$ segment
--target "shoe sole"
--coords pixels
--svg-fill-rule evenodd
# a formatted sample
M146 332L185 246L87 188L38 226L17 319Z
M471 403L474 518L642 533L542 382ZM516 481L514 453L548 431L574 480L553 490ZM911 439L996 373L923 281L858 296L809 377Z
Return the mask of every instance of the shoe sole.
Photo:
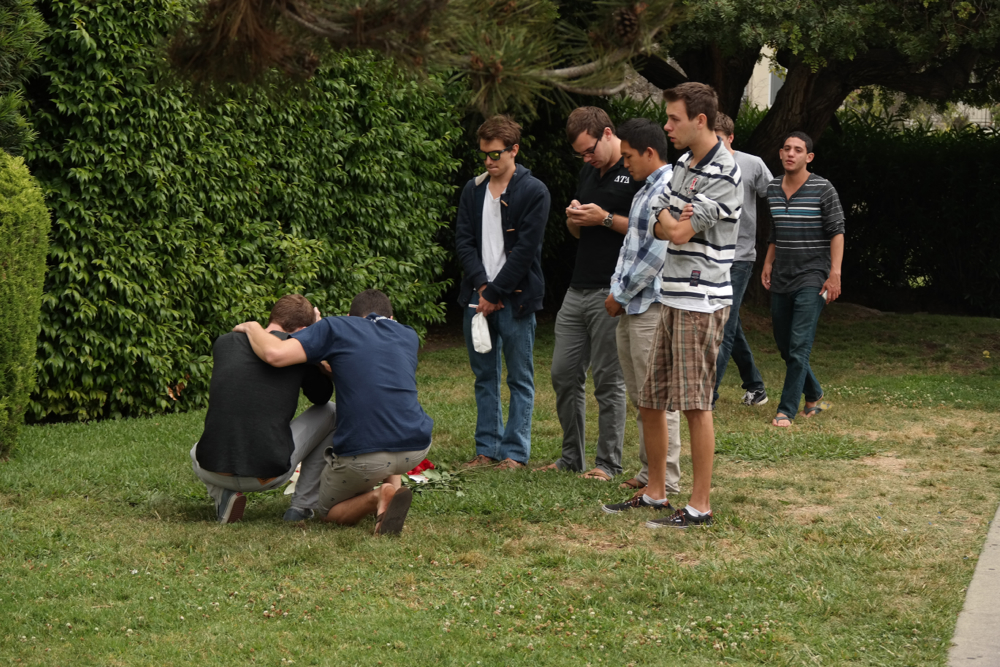
M769 399L765 396L762 400L752 403L743 402L744 406L751 407L759 406L767 404Z
M644 509L631 507L619 510L611 509L607 505L602 505L602 511L609 514L625 513L633 509ZM668 503L663 507L654 508L652 507L647 507L647 509L655 509L658 511L668 511L672 513L677 510Z
M375 536L399 535L402 531L408 512L412 502L412 491L406 487L402 487L397 490L383 516L380 524L375 532Z
M683 529L687 529L693 527L707 527L712 525L711 522L694 523L684 524L672 524L660 523L650 520L644 525L648 528L659 528L670 527Z
M230 498L229 504L219 523L226 524L233 523L239 521L243 516L247 502L246 496L241 494L236 494Z

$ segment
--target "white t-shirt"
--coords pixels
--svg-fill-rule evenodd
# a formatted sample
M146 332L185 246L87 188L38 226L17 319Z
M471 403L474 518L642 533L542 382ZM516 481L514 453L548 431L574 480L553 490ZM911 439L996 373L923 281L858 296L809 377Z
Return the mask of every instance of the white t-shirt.
M504 265L506 261L501 215L501 205L500 197L493 198L487 186L482 217L482 260L487 276L488 281L493 281Z

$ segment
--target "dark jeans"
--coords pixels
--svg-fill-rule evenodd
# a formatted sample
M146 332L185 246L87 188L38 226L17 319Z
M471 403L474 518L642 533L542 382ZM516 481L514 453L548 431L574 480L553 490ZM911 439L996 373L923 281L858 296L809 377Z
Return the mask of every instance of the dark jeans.
M806 402L818 401L823 394L820 384L810 368L809 360L819 317L826 302L816 287L807 287L794 292L782 294L771 293L771 307L774 338L782 358L786 363L786 374L778 411L793 420L804 392Z
M743 390L754 391L764 389L764 384L760 373L755 365L752 353L742 330L740 318L740 305L753 270L753 262L741 262L733 262L730 272L733 295L733 302L728 319L724 328L724 335L717 361L717 377L713 397L713 405L717 402L719 395L718 390L726 371L731 356L738 368L741 376Z

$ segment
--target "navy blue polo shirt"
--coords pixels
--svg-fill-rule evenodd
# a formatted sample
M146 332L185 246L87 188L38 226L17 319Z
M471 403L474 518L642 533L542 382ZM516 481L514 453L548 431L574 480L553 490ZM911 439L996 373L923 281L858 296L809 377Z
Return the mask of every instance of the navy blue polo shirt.
M423 410L418 401L415 377L419 339L414 330L391 319L378 317L373 313L366 317L328 317L291 336L301 342L310 363L326 360L330 364L336 390L337 426L333 436L333 450L338 457L377 452L418 451L430 446L433 421Z

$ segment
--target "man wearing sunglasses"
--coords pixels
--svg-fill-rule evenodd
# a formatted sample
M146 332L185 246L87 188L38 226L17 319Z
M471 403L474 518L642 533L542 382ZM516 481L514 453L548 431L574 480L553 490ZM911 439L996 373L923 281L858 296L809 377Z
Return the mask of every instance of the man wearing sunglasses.
M561 458L542 470L567 470L581 472L585 469L585 415L587 370L591 370L598 409L598 435L593 469L583 474L584 478L607 481L620 474L626 415L626 390L616 344L616 319L608 315L605 304L628 223L628 215L633 197L644 183L632 178L624 163L614 125L605 110L595 107L580 107L571 112L566 123L566 136L575 156L583 161L575 196L565 208L567 229L579 240L571 281L556 319L554 349L551 374L559 419L564 432Z
M465 271L460 290L460 302L465 310L464 329L471 366L476 378L477 421L475 435L476 455L466 466L496 465L501 469L524 468L530 456L531 423L534 398L533 348L535 333L535 312L543 306L544 282L540 264L542 243L551 200L546 186L532 176L530 170L514 162L519 150L520 126L505 114L488 118L478 129L479 148L487 171L467 183L461 195L456 224L456 251ZM474 351L471 320L478 312L486 316L492 347L488 353ZM501 403L501 349L506 370L510 399L509 416L504 426Z

